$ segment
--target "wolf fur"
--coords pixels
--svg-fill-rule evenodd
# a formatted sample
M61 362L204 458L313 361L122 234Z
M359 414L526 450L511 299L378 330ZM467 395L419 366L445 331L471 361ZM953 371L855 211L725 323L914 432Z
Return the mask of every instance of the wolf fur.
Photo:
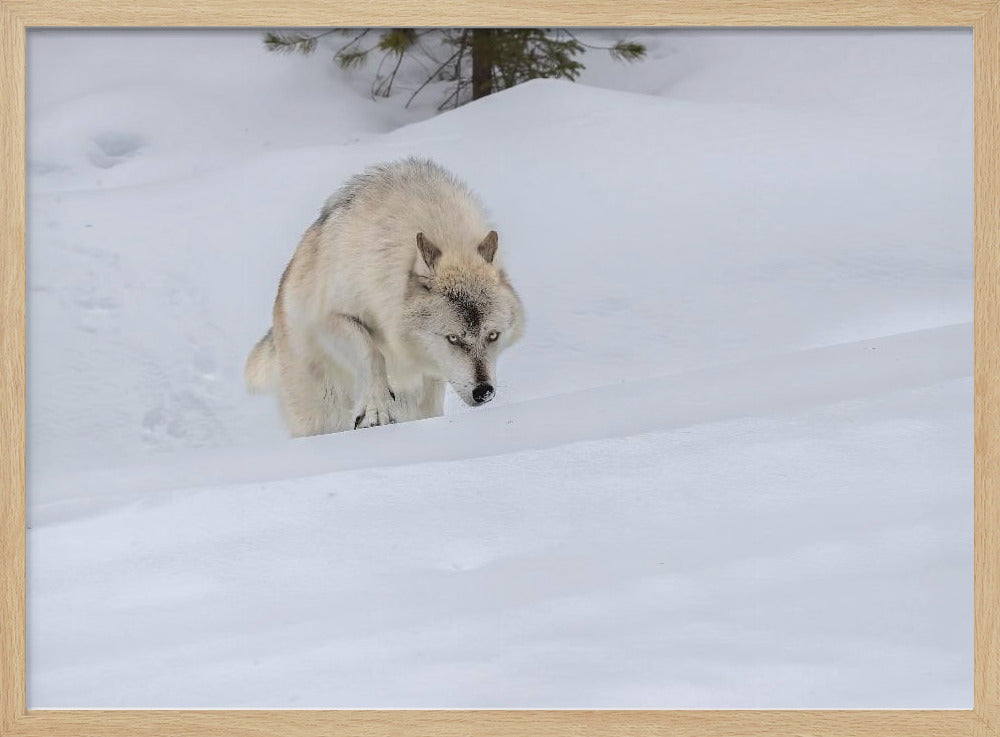
M475 406L490 401L496 390L496 356L520 338L524 324L523 308L502 265L497 235L488 221L482 205L469 188L437 164L425 159L409 159L373 167L353 177L326 201L316 221L306 231L281 278L274 306L272 327L250 352L244 372L249 390L276 392L288 428L294 436L319 434L442 415L445 382L449 382L465 403Z

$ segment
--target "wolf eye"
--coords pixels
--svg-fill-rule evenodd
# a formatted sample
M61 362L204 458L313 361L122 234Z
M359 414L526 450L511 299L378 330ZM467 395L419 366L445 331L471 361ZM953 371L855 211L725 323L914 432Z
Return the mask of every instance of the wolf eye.
M450 344L457 345L459 342L459 337L454 334L450 334L446 336L446 338Z
M492 342L496 341L499 337L499 333L496 331L490 331L487 336L487 341Z

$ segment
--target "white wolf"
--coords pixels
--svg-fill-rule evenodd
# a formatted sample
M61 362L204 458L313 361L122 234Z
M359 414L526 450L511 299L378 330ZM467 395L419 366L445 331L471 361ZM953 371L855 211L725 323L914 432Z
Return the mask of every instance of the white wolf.
M279 283L271 328L249 353L244 376L250 391L276 391L288 429L296 437L442 415L445 380L468 405L480 405L494 398L497 355L520 337L524 323L523 308L501 264L496 231L489 225L482 205L470 189L437 164L424 159L408 159L371 168L352 178L326 201L317 220L305 232Z

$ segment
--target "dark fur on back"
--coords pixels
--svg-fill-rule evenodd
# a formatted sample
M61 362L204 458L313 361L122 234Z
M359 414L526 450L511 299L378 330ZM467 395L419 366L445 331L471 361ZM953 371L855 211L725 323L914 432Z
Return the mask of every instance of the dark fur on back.
M372 176L368 171L353 176L331 196L326 200L314 224L317 228L321 226L336 212L348 210L357 198L359 193L370 183Z

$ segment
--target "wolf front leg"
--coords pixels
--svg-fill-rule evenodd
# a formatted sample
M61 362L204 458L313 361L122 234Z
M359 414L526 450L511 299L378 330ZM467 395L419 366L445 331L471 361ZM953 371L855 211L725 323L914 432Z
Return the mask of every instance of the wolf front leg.
M355 378L354 407L350 408L353 413L355 429L395 423L393 408L395 397L388 383L384 358L374 341L370 328L356 316L340 313L329 316L322 339L323 345L334 361L351 371Z

